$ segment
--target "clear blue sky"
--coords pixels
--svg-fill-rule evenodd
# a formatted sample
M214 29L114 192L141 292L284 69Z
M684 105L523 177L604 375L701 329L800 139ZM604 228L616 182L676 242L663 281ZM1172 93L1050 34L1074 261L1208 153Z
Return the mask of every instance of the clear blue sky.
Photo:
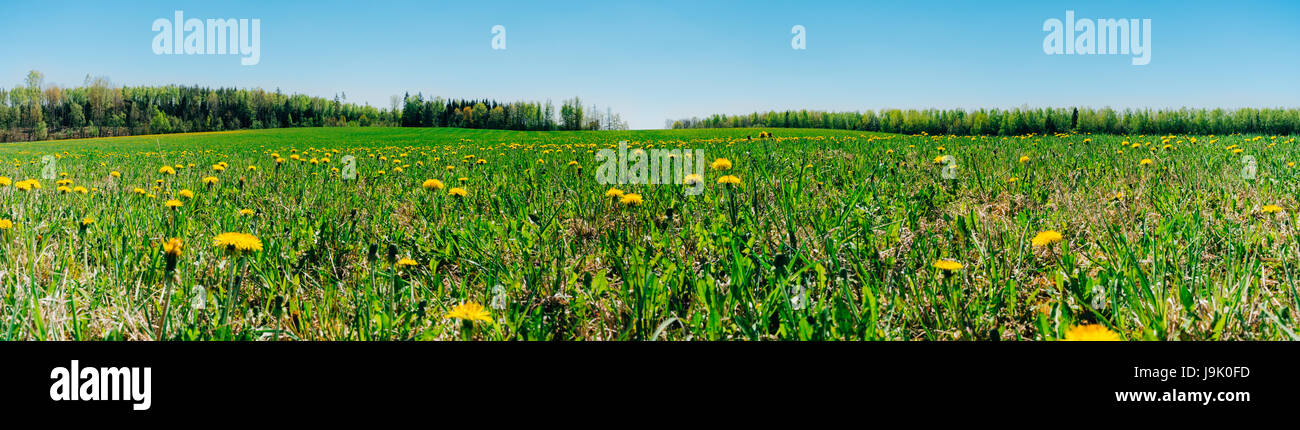
M660 1L630 2L615 1L461 1L329 2L255 1L21 2L0 6L0 86L17 86L31 68L45 72L47 84L79 85L88 73L125 85L188 84L266 88L327 97L346 91L349 101L387 107L389 96L407 91L450 97L556 101L578 94L589 105L610 106L636 128L662 128L665 119L775 109L863 110L884 108L1060 106L1163 107L1297 107L1300 100L1300 1L1207 1L962 1L940 2L859 1ZM172 17L174 10L183 10L187 18L257 18L261 20L261 64L241 67L236 56L161 56L152 54L153 20ZM1129 55L1050 56L1043 53L1044 20L1065 18L1065 10L1074 10L1078 18L1148 18L1152 20L1152 60L1148 66L1131 66ZM490 50L492 25L507 26L507 50ZM791 26L798 24L807 28L807 50L791 50Z

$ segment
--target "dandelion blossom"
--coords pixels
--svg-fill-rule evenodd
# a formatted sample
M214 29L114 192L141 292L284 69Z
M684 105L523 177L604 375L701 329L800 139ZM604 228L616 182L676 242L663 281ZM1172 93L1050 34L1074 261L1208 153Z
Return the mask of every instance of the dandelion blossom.
M448 192L448 196L454 196L462 198L467 197L468 191L464 188L457 187L451 188Z
M163 253L169 256L175 257L179 257L182 253L183 242L178 238L172 238L165 242L162 246Z
M1153 164L1153 160L1146 158L1145 158L1140 161L1140 165L1149 165Z
M1048 230L1038 233L1031 241L1034 246L1045 246L1059 242L1063 239L1060 233L1053 230Z
M165 202L165 206L169 208L173 208L174 209L183 206L183 204L180 200L172 199Z
M402 258L395 263L397 267L402 268L416 266L419 264L415 260L408 258Z
M1278 213L1283 211L1282 207L1275 205L1266 205L1261 208L1262 212L1270 214Z
M711 165L711 169L715 171L722 171L731 170L733 166L731 161L725 158L717 158Z
M1063 340L1068 341L1118 341L1122 340L1118 334L1099 324L1086 324L1072 327L1067 331Z
M623 191L617 188L610 188L605 194L606 197L611 198L619 198L623 197L624 193Z
M490 323L494 321L483 306L475 302L469 302L464 302L452 309L445 317L448 319L458 319L469 322L482 321Z
M721 184L738 185L742 185L741 179L737 177L732 175L721 176L717 181L717 183Z
M223 248L228 251L235 252L254 252L261 251L263 247L261 240L250 234L234 232L227 232L216 236L213 241L214 247Z
M963 265L958 262L950 260L936 260L933 264L933 268L939 269L946 272L954 272L962 269Z
M445 188L445 184L441 181L437 179L429 179L423 182L422 187L427 190L441 190Z
M13 229L14 225L12 221L8 219L0 219L0 230L8 230Z
M628 193L623 195L620 199L620 204L632 207L639 206L643 203L643 199L641 195L632 193Z

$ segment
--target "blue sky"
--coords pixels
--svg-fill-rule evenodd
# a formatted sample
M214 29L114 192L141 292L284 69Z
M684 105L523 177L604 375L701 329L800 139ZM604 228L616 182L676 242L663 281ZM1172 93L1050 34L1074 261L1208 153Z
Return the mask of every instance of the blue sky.
M31 68L45 72L47 84L79 85L88 73L127 85L177 84L216 86L260 87L327 97L346 91L349 101L387 107L391 95L409 91L448 97L559 101L574 96L621 113L633 128L662 128L665 119L775 109L863 110L884 108L1061 106L1162 107L1297 107L1300 103L1300 1L1117 1L963 1L941 2L855 1L662 1L647 2L593 1L455 1L341 2L249 1L27 2L6 4L0 17L0 86L17 86ZM1050 56L1042 52L1045 19L1064 19L1066 10L1074 10L1077 18L1151 18L1152 55L1150 65L1134 67L1124 55ZM153 54L153 20L172 17L174 10L183 10L187 18L256 18L261 20L261 62L254 66L241 66L237 56ZM492 25L506 26L507 50L491 50ZM807 28L807 50L790 49L793 25Z

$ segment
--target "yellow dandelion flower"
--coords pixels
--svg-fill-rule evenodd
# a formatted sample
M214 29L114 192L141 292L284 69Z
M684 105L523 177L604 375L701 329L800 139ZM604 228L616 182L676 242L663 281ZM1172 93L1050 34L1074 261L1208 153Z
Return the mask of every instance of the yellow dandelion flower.
M162 249L165 254L170 256L177 257L181 256L182 252L183 242L178 238L171 238L166 242L162 244Z
M440 190L445 188L445 184L441 181L437 179L429 179L423 182L422 187L427 190Z
M254 252L261 251L263 247L261 240L250 234L234 232L226 232L218 235L214 237L213 244L215 248L222 248L228 251L235 252Z
M731 161L725 158L717 158L711 165L711 169L715 171L724 171L732 169L733 166Z
M1045 246L1059 242L1063 239L1060 233L1053 230L1048 230L1039 233L1031 240L1032 246Z
M617 188L610 188L605 194L606 197L611 198L620 198L624 195L623 191Z
M737 177L732 175L726 175L721 177L717 181L717 183L721 184L738 185L742 185L741 179Z
M448 319L458 319L469 322L478 321L482 321L492 323L493 320L487 310L481 305L475 302L470 301L461 303L452 309L445 317Z
M240 209L238 212L239 215L244 216L251 216L255 214L254 210L244 208L246 209Z
M408 258L401 258L395 263L397 267L402 268L416 266L419 264L415 260Z
M1072 327L1067 331L1063 340L1068 341L1118 341L1122 340L1119 335L1104 326L1097 324L1087 324Z
M1140 165L1149 165L1153 164L1153 160L1146 158L1145 158L1140 161Z
M8 230L13 229L14 225L12 221L8 219L0 219L0 230Z
M178 196L179 196L186 199L190 199L194 197L194 193L190 190L188 189L184 189L178 192Z
M454 196L463 198L466 197L468 193L466 189L458 187L454 187L449 190L448 193L449 196Z
M621 205L632 207L639 206L643 203L643 199L641 195L633 193L629 193L622 195L619 201Z
M949 260L937 260L931 265L935 268L947 272L955 272L961 270L964 266L960 263L955 261Z
M1262 212L1270 214L1278 213L1283 211L1282 207L1275 205L1266 205L1261 208Z

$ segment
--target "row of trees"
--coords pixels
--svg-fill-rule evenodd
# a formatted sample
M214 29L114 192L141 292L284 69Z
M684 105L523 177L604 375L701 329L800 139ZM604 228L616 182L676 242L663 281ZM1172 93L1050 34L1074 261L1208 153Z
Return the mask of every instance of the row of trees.
M626 130L628 125L619 116L608 109L603 114L597 107L583 108L580 98L565 100L558 111L559 117L552 102L517 102L505 104L490 100L445 100L439 96L428 100L421 93L413 96L408 93L402 100L400 124L407 127L452 127L521 130ZM394 100L394 110L398 109Z
M337 95L332 99L254 89L208 88L195 86L117 87L105 78L87 76L82 87L67 88L45 84L43 73L31 71L23 84L10 89L0 88L0 142L166 133L292 127L389 126L482 128L532 130L626 129L626 123L607 109L603 115L594 106L585 110L578 98L567 100L558 111L550 103L520 102L506 104L491 100L425 100L422 95L406 96L404 105L394 96L392 106L386 109L348 103L346 94Z
M289 95L257 89L211 88L180 86L145 87L115 86L106 78L87 77L83 86L71 88L45 84L41 72L31 71L25 83L10 90L0 89L0 141L16 141L163 133L290 127L387 125L395 123L393 114L373 107L345 103L346 94L332 100L302 95Z
M669 121L668 128L728 128L751 127L817 128L871 131L911 134L996 135L1051 134L1062 132L1124 134L1220 134L1239 133L1290 134L1300 133L1300 109L1265 109L1245 108L1233 110L1211 109L1114 110L1110 108L1017 108L1008 110L982 109L971 111L956 109L899 110L889 109L879 111L851 112L793 111L757 113L746 115L714 115L704 118L694 118Z

